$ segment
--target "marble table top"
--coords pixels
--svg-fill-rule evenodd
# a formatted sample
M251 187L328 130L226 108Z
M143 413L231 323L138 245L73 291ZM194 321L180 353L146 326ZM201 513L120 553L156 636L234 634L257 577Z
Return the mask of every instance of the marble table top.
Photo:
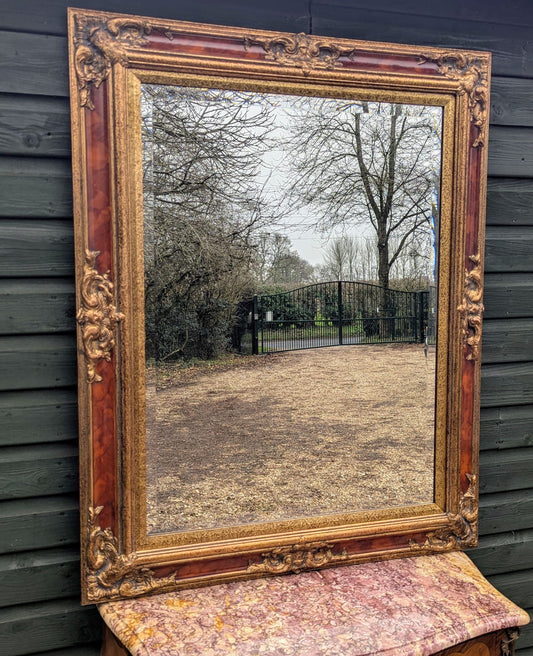
M425 656L486 633L528 623L528 615L504 597L490 585L463 552L448 553L333 568L296 574L249 580L101 604L99 610L106 623L133 656L173 656L180 654L191 656Z

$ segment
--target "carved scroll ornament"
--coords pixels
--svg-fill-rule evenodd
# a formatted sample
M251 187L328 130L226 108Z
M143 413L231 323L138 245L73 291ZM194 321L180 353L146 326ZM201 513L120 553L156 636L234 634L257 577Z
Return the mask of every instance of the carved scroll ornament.
M81 333L87 370L87 380L90 384L103 380L96 372L95 366L100 359L110 362L112 351L115 345L114 331L117 323L124 319L124 315L116 311L114 303L114 287L109 277L109 273L99 274L95 267L98 251L86 251L84 270L81 286L81 306L77 314L77 320L81 327Z
M108 77L113 64L119 63L123 66L129 66L125 46L141 46L147 43L145 36L150 33L151 29L147 22L130 18L111 18L106 20L96 16L76 15L76 26L74 62L80 93L80 105L92 110L94 106L91 97L91 86L98 88L103 81Z
M338 554L333 554L333 544L322 542L316 543L304 544L277 548L269 552L262 554L263 560L258 563L250 563L247 572L252 573L267 573L271 574L296 573L306 570L318 568L326 565L338 563L347 560L348 556L345 550Z
M465 295L462 304L457 308L463 318L463 323L462 330L466 346L470 349L466 359L476 361L480 358L482 314L484 310L482 299L483 294L482 277L482 266L480 253L469 257L474 266L470 271L466 270L465 275Z
M458 52L444 54L428 53L422 54L419 61L436 63L441 73L460 84L459 93L467 96L469 109L473 122L480 132L474 142L473 147L486 145L488 126L489 91L489 81L488 66L485 61L473 56Z
M460 503L459 514L447 513L450 524L429 534L423 545L411 540L410 545L413 550L417 551L429 549L433 551L448 551L454 549L463 549L477 545L478 506L477 478L474 474L467 474L469 485L467 490L461 498Z
M118 597L132 597L156 591L161 592L171 587L175 582L175 575L160 578L156 578L151 570L147 567L136 564L137 556L133 553L127 556L119 554L117 538L113 534L110 528L103 529L97 524L98 518L104 506L99 506L95 508L89 508L88 527L87 561L87 586L88 598L93 602L102 602Z
M313 68L331 69L343 65L337 60L342 56L350 58L356 50L352 48L347 48L327 39L319 38L303 33L288 36L284 35L271 38L263 38L252 36L245 36L245 49L249 50L252 45L259 45L265 50L267 60L275 61L282 65L302 68L303 73L307 76Z

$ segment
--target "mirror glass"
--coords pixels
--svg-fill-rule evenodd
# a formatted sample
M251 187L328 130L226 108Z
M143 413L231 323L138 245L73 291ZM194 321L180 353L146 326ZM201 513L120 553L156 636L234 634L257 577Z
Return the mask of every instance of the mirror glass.
M149 533L179 532L432 503L434 499L434 423L438 228L441 157L442 107L361 100L295 96L234 90L142 84L141 91L145 286L147 523Z

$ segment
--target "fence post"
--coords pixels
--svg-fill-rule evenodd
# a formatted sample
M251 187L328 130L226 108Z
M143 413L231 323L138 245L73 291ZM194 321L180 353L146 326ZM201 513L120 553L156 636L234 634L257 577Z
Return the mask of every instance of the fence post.
M343 316L342 293L342 283L339 279L338 284L337 294L338 298L338 333L339 345L343 345Z
M420 335L419 339L420 343L424 342L425 338L424 303L424 296L426 292L420 291L418 294L418 299L419 327Z
M254 294L253 298L252 321L252 355L259 355L259 344L258 331L259 317L258 296Z
M419 342L419 326L420 322L419 315L419 309L420 305L419 300L419 296L420 292L413 292L413 296L412 299L413 303L412 310L414 312L414 316L410 332L414 333L414 342L417 343Z

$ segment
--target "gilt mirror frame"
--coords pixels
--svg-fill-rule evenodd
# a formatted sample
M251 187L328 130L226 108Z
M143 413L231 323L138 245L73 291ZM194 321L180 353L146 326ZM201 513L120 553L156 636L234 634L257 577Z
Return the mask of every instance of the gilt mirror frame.
M199 24L69 9L69 30L79 369L81 530L83 603L93 603L194 586L320 567L447 551L476 546L478 513L478 452L482 287L490 67L489 53L380 43ZM435 385L435 442L434 503L368 512L325 516L196 532L147 535L144 465L145 409L140 82L159 83L399 102L423 102L444 108L439 250L437 375Z

